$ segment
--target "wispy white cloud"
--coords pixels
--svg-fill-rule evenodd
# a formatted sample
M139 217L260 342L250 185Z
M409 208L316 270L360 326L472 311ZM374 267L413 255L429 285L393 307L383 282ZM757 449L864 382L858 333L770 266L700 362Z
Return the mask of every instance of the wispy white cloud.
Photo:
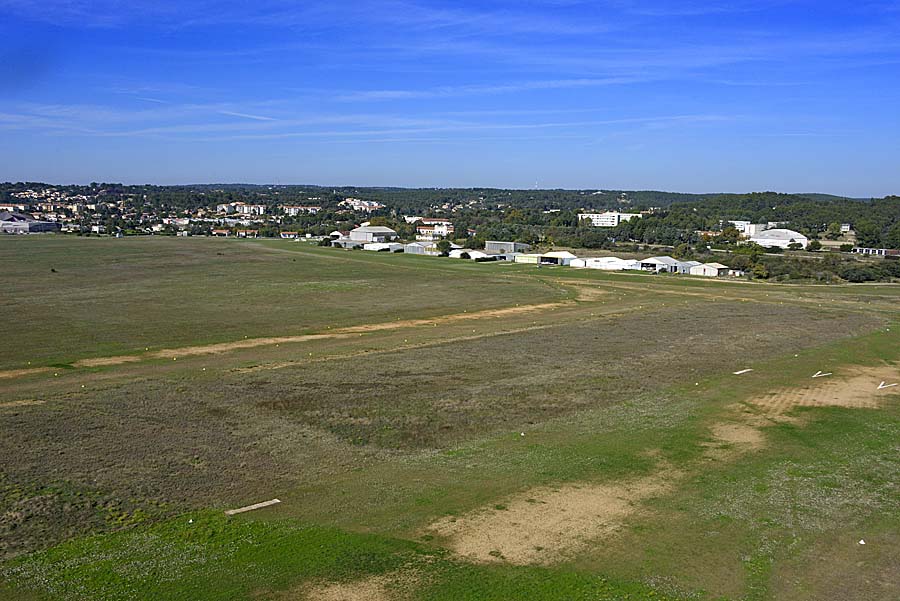
M227 116L231 116L243 118L252 120L261 121L278 121L278 119L271 117L250 114L238 112L230 111L226 111L218 111L219 114Z
M565 115L600 111L576 111L554 110L533 111L439 112L418 116L376 113L319 113L305 114L283 107L277 116L259 115L254 106L192 105L167 105L151 109L128 109L91 105L24 105L16 112L0 112L0 129L29 130L36 133L98 137L151 137L182 140L213 141L299 139L343 139L468 138L485 132L506 137L528 131L538 136L577 135L587 130L621 127L684 127L727 120L732 117L713 114L694 114L608 118L548 120L545 116L554 114ZM269 106L277 104L270 101L262 104Z
M348 101L396 100L448 97L489 95L540 90L596 87L627 84L647 81L647 79L632 77L611 77L609 78L587 78L527 81L503 84L492 84L449 86L425 89L370 90L354 92L338 95L337 100Z
M561 130L570 129L583 134L588 128L598 128L614 126L637 126L653 128L687 126L727 121L734 117L719 115L676 115L598 120L536 122L526 123L501 123L491 122L469 123L449 123L422 127L346 129L287 131L275 131L256 133L243 133L217 137L204 138L203 141L242 140L266 140L316 138L328 139L386 137L418 137L424 135L442 134L446 137L462 137L467 140L473 132L504 132Z

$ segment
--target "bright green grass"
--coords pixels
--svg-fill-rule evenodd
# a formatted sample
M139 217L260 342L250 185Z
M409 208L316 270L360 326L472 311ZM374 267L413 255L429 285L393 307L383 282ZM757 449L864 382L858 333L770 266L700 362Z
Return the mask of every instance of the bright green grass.
M295 522L252 522L226 518L221 513L203 512L184 515L152 526L105 536L97 536L74 541L21 561L11 563L0 570L0 575L15 579L23 589L36 589L52 599L112 600L117 599L243 599L256 590L282 590L301 582L314 579L345 580L394 570L423 552L412 543L371 535L347 533L332 528L314 527Z
M268 522L229 519L217 513L203 512L183 515L169 521L116 534L81 539L0 567L0 577L15 579L20 589L0 591L0 598L16 599L21 594L35 594L36 598L99 601L158 599L222 600L271 597L276 592L320 583L345 582L404 569L410 572L416 580L408 585L415 598L426 600L586 599L597 600L638 598L679 599L638 583L612 582L596 575L536 568L471 566L411 542L374 535L350 533L332 528L306 525L288 519ZM420 591L418 581L425 583Z

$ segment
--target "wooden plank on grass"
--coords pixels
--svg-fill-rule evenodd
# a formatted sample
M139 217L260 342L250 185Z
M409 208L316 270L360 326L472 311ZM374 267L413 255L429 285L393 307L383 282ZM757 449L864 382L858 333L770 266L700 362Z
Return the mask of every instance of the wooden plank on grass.
M279 499L271 499L273 500L266 501L243 507L235 509L230 510L226 510L224 513L229 516L242 513L259 509L277 504L281 502Z

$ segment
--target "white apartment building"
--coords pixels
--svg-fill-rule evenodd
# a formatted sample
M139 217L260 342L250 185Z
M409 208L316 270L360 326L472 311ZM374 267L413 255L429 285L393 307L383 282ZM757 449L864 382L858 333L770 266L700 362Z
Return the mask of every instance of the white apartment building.
M614 211L608 211L601 213L583 213L579 215L579 220L589 220L594 227L617 227L621 222L630 220L633 218L641 218L642 214L628 213L622 213Z

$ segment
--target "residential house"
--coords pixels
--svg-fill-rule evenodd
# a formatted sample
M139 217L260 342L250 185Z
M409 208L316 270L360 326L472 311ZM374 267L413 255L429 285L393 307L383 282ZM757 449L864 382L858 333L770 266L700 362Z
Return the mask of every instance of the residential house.
M353 211L369 213L384 208L385 205L375 201L371 201L352 198L346 198L345 200L340 202L339 205L350 208Z
M900 250L896 249L872 248L856 247L852 249L852 253L870 256L893 257L900 256Z
M249 204L241 202L234 203L235 212L242 215L249 216L263 216L266 212L266 206L259 204Z
M436 222L428 223L422 222L416 225L416 239L423 241L436 240L452 236L454 233L454 225L448 220L439 220Z
M732 220L727 222L727 223L731 225L741 234L743 238L750 238L768 229L769 225L767 224L755 224L749 221L737 220Z
M285 215L293 217L303 214L315 215L322 210L322 206L293 205L282 205L280 207Z

